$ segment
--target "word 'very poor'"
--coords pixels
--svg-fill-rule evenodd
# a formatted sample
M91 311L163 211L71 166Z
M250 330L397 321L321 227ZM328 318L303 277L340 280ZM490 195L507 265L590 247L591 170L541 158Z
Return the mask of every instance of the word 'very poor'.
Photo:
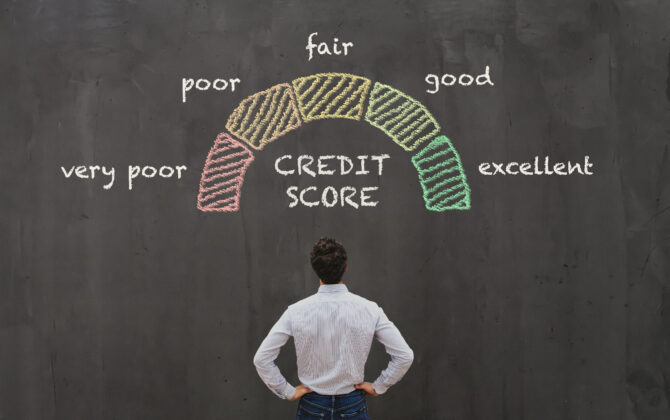
M185 165L171 166L165 165L158 167L147 165L128 165L128 189L133 190L133 180L140 178L146 179L157 178L162 178L166 179L170 178L181 179L183 172L187 170ZM92 180L96 180L96 174L100 178L107 177L103 181L103 189L108 190L112 187L115 181L116 169L113 167L109 167L102 165L78 165L80 166L60 167L63 175L66 179L75 178Z

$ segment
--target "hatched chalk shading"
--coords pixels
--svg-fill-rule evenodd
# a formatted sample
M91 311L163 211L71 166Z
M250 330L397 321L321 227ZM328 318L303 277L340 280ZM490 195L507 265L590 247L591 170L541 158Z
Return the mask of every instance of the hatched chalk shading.
M208 154L201 178L197 203L198 209L204 212L234 212L239 210L239 203L242 185L244 181L244 176L248 167L254 159L252 152L242 143L236 140L226 133L221 133L216 139Z
M456 210L465 210L470 209L470 191L460 159L458 154L448 138L443 135L436 138L410 159L418 172L426 208L433 211Z
M295 92L300 113L304 122L321 119L340 118L360 120L362 116L366 97L372 83L369 79L354 75L342 73L322 73L299 78L292 81L293 88Z
M231 114L225 127L228 131L255 149L259 150L282 135L297 128L301 124L293 92L289 84L283 83L252 95L242 101Z
M381 83L376 82L371 93L365 120L374 126L380 129L405 150L411 151L424 142L434 139L439 133L439 125L427 109L421 103L392 87Z

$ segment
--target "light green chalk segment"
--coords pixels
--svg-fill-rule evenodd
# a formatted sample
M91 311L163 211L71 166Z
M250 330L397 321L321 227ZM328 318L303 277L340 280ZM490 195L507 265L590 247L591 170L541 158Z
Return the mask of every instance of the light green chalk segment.
M367 122L381 130L405 150L412 151L424 142L433 139L439 134L440 126L423 104L392 87L376 81L371 93L365 118Z
M471 208L470 197L470 189L458 154L448 138L441 134L411 158L412 162L418 173L426 208L433 211L458 210L467 210Z

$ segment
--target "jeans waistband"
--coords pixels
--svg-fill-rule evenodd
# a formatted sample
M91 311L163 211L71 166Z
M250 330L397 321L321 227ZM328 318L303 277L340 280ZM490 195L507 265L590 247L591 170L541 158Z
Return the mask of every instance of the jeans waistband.
M313 392L303 395L299 403L305 407L310 407L315 409L324 410L334 413L336 413L353 408L358 406L365 407L366 403L365 391L357 389L347 394L326 395Z
M328 398L334 397L337 399L344 398L348 398L354 396L361 395L365 395L365 391L364 391L360 389L355 389L355 390L349 393L343 394L327 395L329 394L320 394L316 392L311 392L304 395L303 398L306 397L312 396L313 397L330 397Z

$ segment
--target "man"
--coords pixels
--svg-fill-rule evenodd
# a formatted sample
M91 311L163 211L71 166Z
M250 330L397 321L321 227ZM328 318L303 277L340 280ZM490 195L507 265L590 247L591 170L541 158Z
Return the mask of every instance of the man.
M347 268L347 252L340 243L330 238L321 238L314 246L310 256L312 267L320 279L320 286L317 293L289 306L278 320L260 346L254 358L254 363L261 379L278 397L292 401L300 399L297 418L304 419L314 418L327 419L368 419L365 395L378 396L402 378L413 362L413 353L399 331L377 304L350 292L341 280ZM274 362L283 346L290 336L294 337L299 378L302 383L295 388L287 382ZM373 383L364 382L364 367L374 338L378 339L385 347L391 359L387 367Z

